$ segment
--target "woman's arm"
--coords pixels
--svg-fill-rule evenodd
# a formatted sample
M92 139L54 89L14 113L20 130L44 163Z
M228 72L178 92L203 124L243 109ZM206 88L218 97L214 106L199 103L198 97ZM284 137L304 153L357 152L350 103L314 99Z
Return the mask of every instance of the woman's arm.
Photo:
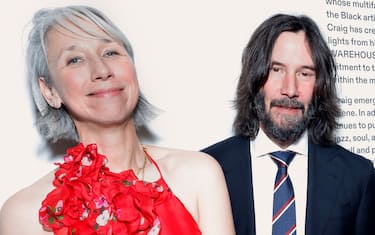
M235 234L235 232L229 196L224 176L221 167L214 159L209 156L202 162L202 167L200 180L198 200L199 221L198 222L204 235L230 235Z
M34 235L44 234L41 226L38 221L38 212L39 208L35 203L33 199L34 195L30 190L22 190L11 197L6 201L2 208L0 212L0 235L14 235L16 234L29 235L27 234Z
M43 230L42 226L39 222L39 210L41 206L41 203L45 196L47 192L51 190L53 186L52 187L53 171L37 181L32 185L26 188L19 191L12 196L6 201L1 209L0 214L0 234L3 235L40 235L53 234Z

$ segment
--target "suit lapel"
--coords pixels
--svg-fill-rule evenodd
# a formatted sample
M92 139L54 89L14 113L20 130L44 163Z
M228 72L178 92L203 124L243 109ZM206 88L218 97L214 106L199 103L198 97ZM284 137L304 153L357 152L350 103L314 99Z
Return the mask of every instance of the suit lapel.
M338 187L343 174L340 165L336 162L338 154L334 148L330 147L324 147L316 145L309 141L308 166L308 179L307 198L306 221L306 234L323 234L324 229L328 222L328 219L332 209L335 204L338 193L339 192Z
M252 177L252 166L251 161L250 146L250 142L248 139L246 147L247 151L249 171L249 175L248 179L249 179L247 191L250 196L249 200L249 204L247 214L248 214L250 219L249 230L249 234L256 234L255 229L256 231L255 224L255 219L254 202L253 189L252 184L253 186Z
M250 142L248 138L241 136L237 136L235 140L231 143L231 147L227 149L228 151L225 155L230 156L225 159L228 162L224 162L223 167L227 182L228 188L230 193L233 212L236 225L237 233L251 235L255 234L255 224L254 209L253 194L252 179L250 155Z

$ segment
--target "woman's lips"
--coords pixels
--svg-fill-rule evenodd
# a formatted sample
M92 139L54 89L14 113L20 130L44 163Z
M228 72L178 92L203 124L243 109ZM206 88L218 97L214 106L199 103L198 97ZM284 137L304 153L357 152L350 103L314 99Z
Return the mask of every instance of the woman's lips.
M111 97L119 95L123 90L123 88L111 88L109 89L103 89L95 90L95 91L88 94L88 96L101 97Z

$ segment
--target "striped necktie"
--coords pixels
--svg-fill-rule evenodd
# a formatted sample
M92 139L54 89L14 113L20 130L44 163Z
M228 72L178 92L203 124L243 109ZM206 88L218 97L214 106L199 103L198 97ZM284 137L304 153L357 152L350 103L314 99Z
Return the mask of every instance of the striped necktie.
M271 157L278 167L278 169L275 181L274 192L273 210L272 229L272 235L296 235L296 219L295 202L293 186L287 171L289 164L293 159L296 152L286 151L271 152Z

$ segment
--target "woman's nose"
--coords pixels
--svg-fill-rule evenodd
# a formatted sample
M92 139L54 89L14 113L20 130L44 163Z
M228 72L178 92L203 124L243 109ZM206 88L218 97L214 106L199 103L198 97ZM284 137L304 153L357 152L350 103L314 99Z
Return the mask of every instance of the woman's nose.
M93 81L100 80L105 80L109 79L114 76L110 67L107 63L103 58L98 58L92 61L92 71L93 69L92 75L92 79Z

